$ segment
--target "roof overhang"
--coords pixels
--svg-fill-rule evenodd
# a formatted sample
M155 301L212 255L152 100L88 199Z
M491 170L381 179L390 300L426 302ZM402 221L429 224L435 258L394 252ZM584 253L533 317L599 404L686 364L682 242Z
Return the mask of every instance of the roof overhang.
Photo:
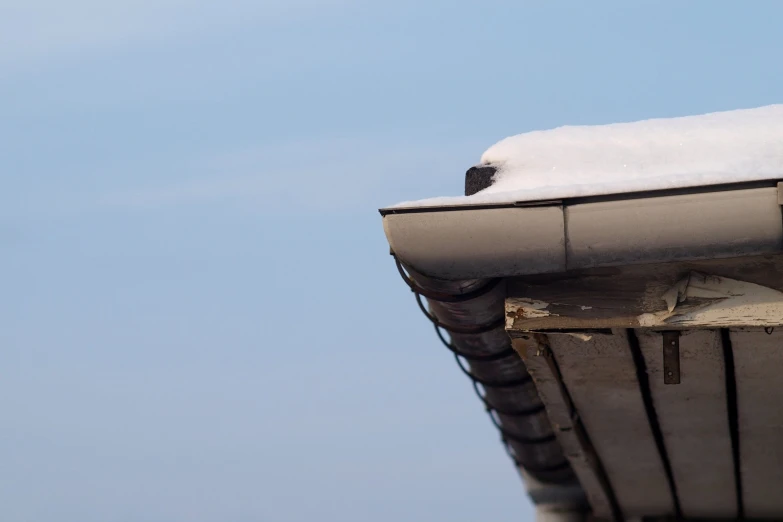
M661 517L710 518L781 517L783 504L776 492L783 483L780 408L783 396L775 382L783 370L783 239L782 186L777 178L747 183L557 200L469 206L391 208L382 210L385 231L394 256L410 271L414 291L443 290L455 294L455 306L440 301L441 294L429 294L429 317L441 325L454 324L451 347L487 349L499 340L459 334L461 324L491 324L490 319L505 319L505 328L535 385L537 398L545 407L547 422L598 518ZM542 504L576 506L566 484L538 484ZM471 297L480 287L495 288L491 305ZM501 373L503 368L471 363L470 369ZM500 430L514 425L501 417ZM493 304L502 298L505 308ZM677 351L667 348L676 340Z
M535 383L559 441L598 518L673 516L679 519L781 519L783 502L778 492L783 484L781 429L783 394L778 382L783 370L783 254L768 255L587 269L576 275L521 276L507 280L506 329Z

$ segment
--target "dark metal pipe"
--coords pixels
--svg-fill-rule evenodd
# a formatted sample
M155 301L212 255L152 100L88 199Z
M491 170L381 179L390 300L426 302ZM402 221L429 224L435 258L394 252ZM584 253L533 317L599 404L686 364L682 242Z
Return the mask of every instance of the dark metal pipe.
M501 280L444 281L425 276L405 267L406 275L400 264L400 273L415 293L426 296L428 307L424 311L436 325L448 332L448 339L442 334L442 341L457 355L460 365L473 382L476 390L501 434L501 438L516 465L540 482L551 484L573 484L576 479L553 432L552 427L534 384L522 360L511 347L510 339L504 330L505 283Z

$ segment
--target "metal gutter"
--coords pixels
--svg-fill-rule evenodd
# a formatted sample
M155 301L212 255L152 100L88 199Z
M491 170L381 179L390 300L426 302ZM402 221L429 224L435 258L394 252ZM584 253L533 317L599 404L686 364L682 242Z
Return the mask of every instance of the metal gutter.
M665 191L576 199L557 202L526 203L522 206L497 206L401 209L382 210L384 227L391 248L401 261L425 276L446 280L480 279L560 272L612 265L680 261L778 253L783 251L783 219L776 180L747 185L707 187L675 191Z

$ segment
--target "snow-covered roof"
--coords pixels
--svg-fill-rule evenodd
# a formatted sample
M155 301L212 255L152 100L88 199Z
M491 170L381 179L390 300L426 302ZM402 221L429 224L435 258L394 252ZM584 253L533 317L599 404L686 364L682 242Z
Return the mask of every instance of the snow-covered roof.
M773 428L783 423L776 407L783 395L774 384L783 367L781 322L783 255L783 104L757 109L593 127L568 127L510 137L491 147L466 175L467 197L429 199L382 210L384 230L401 275L417 294L422 310L451 340L441 339L457 358L487 407L527 485L533 501L561 512L585 512L584 497L594 518L623 520L639 517L706 519L781 518L783 502L775 493L783 483L780 467L771 466L783 453Z
M565 126L550 130L530 132L507 138L490 147L481 157L481 165L493 167L495 172L490 186L471 196L444 197L401 203L394 207L422 207L497 204L681 188L779 178L783 175L783 103L754 109L729 111L702 115L595 126Z

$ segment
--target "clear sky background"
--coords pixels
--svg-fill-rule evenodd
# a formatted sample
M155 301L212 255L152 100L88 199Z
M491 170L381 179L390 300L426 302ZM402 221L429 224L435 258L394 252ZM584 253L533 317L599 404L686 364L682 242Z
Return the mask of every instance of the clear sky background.
M3 0L0 4L0 450L0 521L13 522L487 521L527 521L533 515L520 481L472 390L419 311L390 259L377 208L402 200L462 193L464 173L495 140L527 130L703 113L783 102L783 2L511 2L303 0L231 0L200 4L183 0Z

